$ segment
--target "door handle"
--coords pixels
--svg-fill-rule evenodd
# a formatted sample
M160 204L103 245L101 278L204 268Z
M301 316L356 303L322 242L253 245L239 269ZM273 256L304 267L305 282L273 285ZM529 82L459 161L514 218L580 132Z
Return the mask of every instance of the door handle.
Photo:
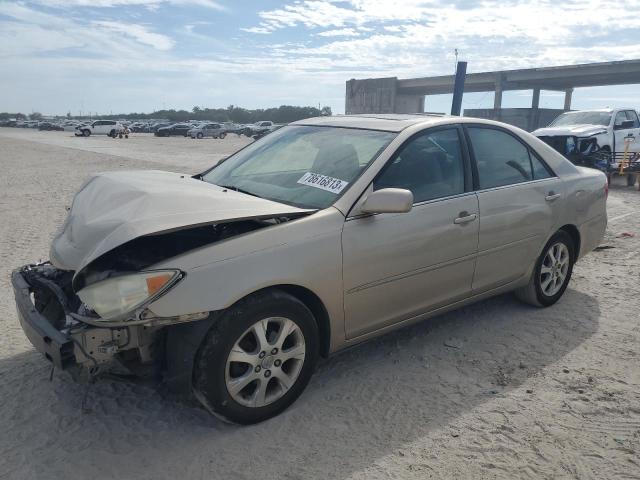
M556 194L552 192L549 192L547 196L545 196L545 200L550 202L560 198L561 194Z
M454 224L465 224L473 221L477 219L477 214L469 214L466 212L461 212L459 217L455 218L454 220Z

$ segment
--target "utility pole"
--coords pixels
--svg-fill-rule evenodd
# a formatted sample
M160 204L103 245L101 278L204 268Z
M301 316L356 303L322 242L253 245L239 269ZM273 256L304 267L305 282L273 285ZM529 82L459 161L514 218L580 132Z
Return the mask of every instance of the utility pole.
M465 78L466 76L467 62L462 61L457 63L455 77L454 88L451 111L451 115L459 116L461 112L461 106L464 89ZM456 52L457 55L457 49Z

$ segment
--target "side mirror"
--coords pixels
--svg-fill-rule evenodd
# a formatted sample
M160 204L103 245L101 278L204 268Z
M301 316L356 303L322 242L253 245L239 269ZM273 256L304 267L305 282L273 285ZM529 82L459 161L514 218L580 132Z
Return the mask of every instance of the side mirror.
M614 130L621 130L633 128L635 123L633 120L624 120L622 123L614 126Z
M412 192L406 189L392 188L387 188L375 191L368 195L360 209L364 213L404 213L409 212L412 208L414 198Z

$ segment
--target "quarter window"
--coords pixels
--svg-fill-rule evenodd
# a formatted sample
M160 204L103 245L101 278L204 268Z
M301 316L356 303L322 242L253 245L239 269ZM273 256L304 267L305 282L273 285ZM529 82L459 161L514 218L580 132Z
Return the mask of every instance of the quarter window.
M413 139L403 147L397 156L382 172L373 184L374 190L385 188L402 188L412 191L416 203L443 197L464 193L464 171L460 140L458 130L454 128L427 133Z
M553 177L548 170L538 158L530 152L529 153L530 157L532 166L533 174L533 179L535 180L549 178Z
M480 189L484 189L525 182L536 178L536 170L538 178L546 178L550 176L547 171L544 177L545 168L534 156L530 156L528 148L510 134L499 130L486 128L470 127L468 130L478 171ZM535 159L536 165L532 165Z

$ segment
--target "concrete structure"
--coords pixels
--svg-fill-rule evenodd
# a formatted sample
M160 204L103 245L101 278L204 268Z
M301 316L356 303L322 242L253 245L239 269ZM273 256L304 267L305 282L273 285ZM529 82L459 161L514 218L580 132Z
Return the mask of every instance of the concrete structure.
M464 109L464 116L495 120L507 123L529 131L546 126L559 115L565 111L562 109L544 109L522 108L511 108L493 109L490 108L486 109Z
M512 90L533 90L532 106L528 114L527 124L534 128L543 123L539 108L540 90L561 91L565 92L564 110L570 110L573 90L580 87L602 86L640 83L640 59L622 61L540 68L499 71L467 74L465 82L465 92L494 92L494 108L490 118L497 118L505 121L505 112L501 112L502 106L502 92ZM346 82L345 114L367 113L423 113L425 105L424 96L453 93L455 75L400 80L395 77L359 80L353 79Z

